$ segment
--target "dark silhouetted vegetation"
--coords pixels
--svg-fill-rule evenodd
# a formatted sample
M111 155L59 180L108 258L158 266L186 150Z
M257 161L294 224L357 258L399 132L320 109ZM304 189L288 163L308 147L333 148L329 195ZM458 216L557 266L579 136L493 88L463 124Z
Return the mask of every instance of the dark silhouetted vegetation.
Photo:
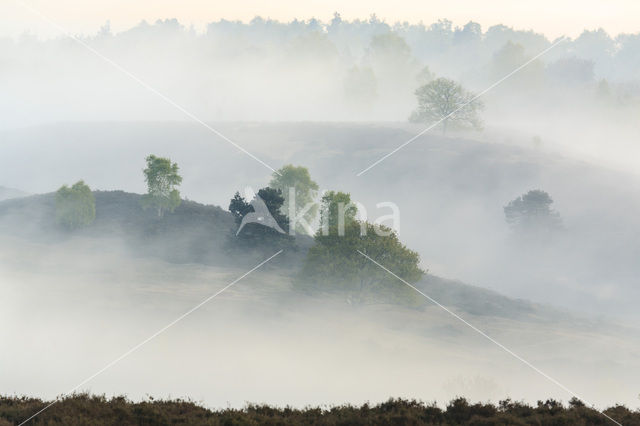
M471 403L463 398L454 399L443 409L432 403L427 404L416 400L392 399L375 405L367 403L360 406L345 405L329 407L281 408L264 405L248 405L242 409L208 410L191 401L179 400L152 400L134 403L123 397L110 398L79 394L64 398L29 422L34 425L152 425L300 425L305 424L328 425L603 425L613 424L604 415L574 399L566 405L554 400L539 401L535 406L509 400L505 400L496 405L488 403ZM0 426L6 426L19 423L48 404L40 399L21 397L0 397ZM640 425L640 412L630 410L623 406L615 406L604 410L607 415L626 426Z
M547 192L540 190L531 190L525 194L511 201L504 208L505 217L507 222L517 231L527 233L537 233L554 230L560 228L561 222L559 214L551 208L553 200Z
M271 254L274 250L292 246L293 238L288 235L289 229L289 220L281 210L285 200L281 190L268 187L259 190L255 197L249 202L237 192L230 201L229 210L235 219L236 227L228 242L228 248L235 249L265 251Z

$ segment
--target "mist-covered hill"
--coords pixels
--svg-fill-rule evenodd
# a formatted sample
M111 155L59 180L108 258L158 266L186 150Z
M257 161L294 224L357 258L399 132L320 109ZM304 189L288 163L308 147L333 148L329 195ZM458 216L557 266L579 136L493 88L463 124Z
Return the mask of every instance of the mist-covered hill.
M28 194L22 191L16 189L10 188L8 188L0 186L0 201L2 201L8 199L23 197L27 195L29 195Z
M236 408L249 401L298 406L387 400L389 394L399 396L420 395L443 404L460 393L475 401L508 397L530 401L552 397L567 401L570 396L438 306L427 301L416 309L388 303L352 306L342 294L307 295L291 285L305 247L301 246L286 262L271 262L231 287L102 377L95 378L88 389L96 393L118 394L124 390L136 401L153 390L154 396L186 395L218 408L224 400ZM67 375L73 371L89 372L116 356L243 275L260 260L242 258L242 252L229 257L224 250L224 238L233 227L231 216L220 208L187 201L161 219L140 206L140 195L118 191L96 191L96 222L73 235L57 230L53 220L53 193L0 202L0 280L4 297L0 301L0 320L20 324L0 330L0 341L21 340L22 344L3 350L4 365L12 365L3 375L6 392L54 398L63 382L81 380ZM488 290L428 274L416 287L548 373L585 392L584 398L600 405L633 401L639 332L633 327L509 297ZM269 389L268 396L247 386L248 382ZM297 381L282 380L294 374ZM342 384L336 393L336 380Z
M421 254L423 266L435 274L492 289L509 296L599 314L636 317L637 311L640 242L640 180L636 175L572 157L563 150L563 141L541 139L538 144L524 135L490 132L483 136L426 134L361 176L356 174L413 136L420 128L404 124L296 123L216 123L215 128L275 168L290 162L307 167L322 190L344 190L366 207L371 218L389 213L388 209L376 208L377 203L389 201L400 207L400 238ZM195 123L70 123L3 132L0 160L5 185L20 187L32 193L50 192L83 178L93 189L144 193L145 186L142 172L145 157L151 153L170 157L179 164L184 180L181 188L182 196L208 204L227 206L234 192L249 186L256 190L267 185L271 171ZM504 217L503 206L532 188L549 192L564 226L547 245L522 244L512 233ZM10 166L22 158L30 158L19 169Z
M174 263L213 265L227 267L243 267L261 260L257 253L230 250L229 240L234 234L236 226L230 213L217 206L205 205L193 201L185 200L172 212L159 217L153 209L143 209L141 201L142 195L118 191L95 191L94 195L96 203L96 220L86 228L71 232L59 226L55 220L55 193L36 195L0 202L0 233L9 238L19 238L12 243L19 246L19 240L24 240L24 244L44 244L54 250L64 250L70 243L72 248L77 241L86 241L107 247L122 247L128 255L134 258L153 258ZM441 303L474 315L538 322L567 321L579 321L583 326L590 321L583 317L579 320L568 313L524 300L505 297L496 292L434 275L428 273L416 286L424 290ZM307 250L313 243L310 237L298 235L294 246L269 266L279 268L283 275L293 277L297 274Z

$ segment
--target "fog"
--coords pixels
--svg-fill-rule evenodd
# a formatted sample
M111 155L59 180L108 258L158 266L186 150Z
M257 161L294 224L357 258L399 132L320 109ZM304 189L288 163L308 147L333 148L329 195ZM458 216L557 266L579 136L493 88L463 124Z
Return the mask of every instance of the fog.
M456 312L588 401L602 407L618 403L638 407L640 232L640 179L637 170L640 99L640 34L623 34L611 39L603 30L586 31L576 39L548 40L541 34L499 26L483 29L473 22L456 29L446 20L427 25L389 24L377 18L348 22L337 17L329 23L314 20L283 23L257 18L248 24L220 20L201 33L170 19L113 33L107 25L90 37L41 40L29 35L0 41L0 189L13 188L0 198L49 193L82 179L94 190L145 193L144 158L151 153L168 157L180 165L182 198L227 209L234 192L267 186L273 172L201 124L205 123L275 169L290 163L307 167L321 190L343 190L365 206L371 220L390 212L375 205L389 200L400 208L399 237L418 254L430 280L449 279L458 294L439 293ZM443 403L460 394L474 400L571 398L567 393L435 305L412 311L394 305L352 306L339 296L313 297L292 290L295 254L288 262L252 274L81 388L95 393L126 394L133 398L186 397L210 407L241 406L247 401L289 405L360 403L404 396ZM0 393L52 398L69 389L250 269L224 259L178 261L142 249L109 227L65 238L25 215L3 216L15 198L0 203L0 320L7 326L0 329ZM417 105L413 91L435 77L449 77L478 94L554 43L559 44L484 95L483 130L431 130L362 175L357 174L423 130L426 125L407 122ZM563 224L548 240L521 239L505 220L504 205L533 188L548 192ZM487 311L473 305L476 288L486 289ZM495 313L489 305L499 302L508 313Z
M496 401L507 396L528 401L550 397L567 400L567 394L491 343L433 306L422 312L408 311L391 306L354 309L335 299L320 300L292 295L277 272L267 270L245 279L81 388L95 393L126 394L135 399L177 397L190 398L211 407L242 406L248 401L287 405L358 403L383 400L392 395L438 401L441 405L459 394L480 401ZM113 242L91 243L72 241L56 247L55 253L45 247L4 239L2 244L3 278L2 320L19 326L2 328L2 341L15 342L2 350L3 391L7 393L32 394L50 398L68 390L244 272L199 265L169 265L155 260L126 258L117 253L123 249ZM612 329L531 318L511 319L466 315L472 320L547 372L581 393L585 399L602 406L615 402L634 405L638 356L632 357L640 336L616 327Z

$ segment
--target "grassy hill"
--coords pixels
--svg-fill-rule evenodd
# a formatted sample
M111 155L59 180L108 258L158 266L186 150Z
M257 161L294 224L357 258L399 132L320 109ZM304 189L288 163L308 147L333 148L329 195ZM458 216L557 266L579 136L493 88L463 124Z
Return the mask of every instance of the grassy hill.
M207 205L184 199L173 213L167 213L160 219L153 209L143 209L141 202L142 195L118 191L95 191L96 211L95 221L86 228L70 233L55 224L55 193L32 196L0 202L0 230L7 234L24 237L36 241L45 241L54 242L74 237L115 238L123 240L134 255L155 256L171 262L186 263L221 264L248 264L259 258L259 254L250 252L239 255L235 253L229 253L228 242L234 235L236 227L232 215L218 206ZM311 238L298 235L296 248L305 248L311 244ZM283 258L290 262L292 257L298 259L305 252L293 252Z
M544 140L534 145L531 135L492 133L454 134L427 133L358 178L357 173L414 136L422 128L404 123L211 123L215 128L274 168L290 163L307 166L322 190L344 190L366 206L371 216L389 213L384 209L376 210L376 203L391 201L401 209L401 240L420 253L426 267L433 273L480 285L507 295L584 311L637 319L636 301L640 296L638 256L640 249L640 199L636 196L640 188L639 176L606 167L596 161L586 162L558 153L564 141ZM83 179L93 188L116 188L139 193L144 191L144 158L151 153L169 157L178 163L184 178L180 193L191 199L225 207L235 191L250 186L256 191L267 183L272 172L197 124L176 122L120 122L116 123L63 123L3 131L0 159L4 185L23 188L35 193L55 190L60 185ZM543 189L551 195L564 223L564 230L552 244L535 251L514 243L502 209L509 201L531 189Z
M155 258L173 263L215 265L225 267L237 267L252 266L264 258L263 253L229 251L228 242L235 232L235 226L232 215L218 206L206 205L184 199L176 210L159 218L153 209L142 209L141 195L120 191L95 191L96 209L96 219L90 226L70 233L55 224L55 193L36 195L0 202L0 233L50 245L54 247L74 239L86 239L105 242L115 240L123 242L128 256ZM416 286L427 292L442 304L456 308L473 315L532 320L569 320L575 318L563 311L524 300L506 297L494 291L433 275L428 273ZM307 249L313 244L312 238L297 235L295 248L286 252L270 266L280 267L285 275L292 276L298 271Z

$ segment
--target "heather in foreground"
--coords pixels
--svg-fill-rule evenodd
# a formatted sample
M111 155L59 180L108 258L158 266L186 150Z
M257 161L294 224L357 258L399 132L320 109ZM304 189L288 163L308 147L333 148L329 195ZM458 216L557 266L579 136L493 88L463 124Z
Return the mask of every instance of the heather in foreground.
M452 400L444 410L435 405L412 400L394 399L375 405L365 404L359 407L348 405L325 408L309 407L304 409L278 408L265 405L249 405L243 409L208 410L190 401L179 400L153 400L141 402L131 402L125 397L109 398L78 393L63 399L30 421L34 425L216 425L256 425L260 424L279 425L313 424L332 425L539 425L605 425L613 423L602 414L585 406L579 401L573 400L566 405L554 400L540 401L534 406L508 400L502 401L497 405L480 403L472 404L462 398ZM0 397L0 426L17 425L49 403L38 399L23 397ZM640 425L640 411L632 411L623 406L616 406L603 411L606 415L625 425Z

